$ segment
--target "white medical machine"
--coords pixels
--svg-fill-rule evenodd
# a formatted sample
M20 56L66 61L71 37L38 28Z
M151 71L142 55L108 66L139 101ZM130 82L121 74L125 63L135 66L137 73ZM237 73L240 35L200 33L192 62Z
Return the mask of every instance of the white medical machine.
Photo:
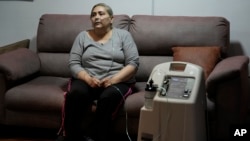
M205 87L205 83L203 69L199 66L190 63L173 61L156 65L152 71L145 89L145 105L141 108L139 125L137 141L207 141L206 118L206 110Z

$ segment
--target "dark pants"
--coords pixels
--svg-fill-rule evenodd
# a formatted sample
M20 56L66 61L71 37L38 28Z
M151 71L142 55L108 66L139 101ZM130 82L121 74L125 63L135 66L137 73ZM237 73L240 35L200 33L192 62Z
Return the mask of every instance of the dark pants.
M112 121L119 107L123 105L124 100L128 95L132 93L131 89L130 84L123 83L115 84L106 88L93 88L89 87L86 83L80 80L76 79L72 79L70 91L66 94L65 105L65 113L64 126L67 139L68 138L71 140L78 140L82 138L85 134L81 124L88 111L92 105L94 100L97 100L97 104L94 123L94 134L93 138L97 141L108 141L110 138L110 134L112 131Z

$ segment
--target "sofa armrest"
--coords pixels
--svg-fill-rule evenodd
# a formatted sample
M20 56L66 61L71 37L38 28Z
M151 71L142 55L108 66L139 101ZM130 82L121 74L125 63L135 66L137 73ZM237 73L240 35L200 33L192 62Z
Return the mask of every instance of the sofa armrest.
M248 110L249 98L248 74L248 68L249 58L246 56L234 56L223 60L217 64L212 72L207 79L206 83L207 89L207 94L208 98L214 102L215 106L215 111L216 113L214 118L216 122L213 126L213 131L217 139L218 138L225 138L229 137L229 129L231 125L238 124L242 124L246 123Z
M19 48L28 48L29 46L30 40L28 39L24 39L26 40L23 40L16 42L15 43L0 47L0 54L1 54L11 51L15 50Z
M26 77L39 71L40 67L40 61L38 55L32 51L26 48L21 48L19 49L5 53L0 55L0 72L4 74L7 80L14 81Z
M8 89L8 81L13 82L29 76L39 71L40 67L40 61L37 54L30 50L26 48L20 48L18 49L6 52L2 54L0 54L0 124L5 122L4 121L5 114L4 109L4 100L5 94Z
M249 58L246 56L233 56L235 57L230 57L223 60L216 65L214 69L208 77L206 81L207 93L209 98L211 99L215 99L216 89L217 85L227 81L231 79L235 79L237 77L241 77L241 79L244 79L245 76L247 80L248 74L248 68Z

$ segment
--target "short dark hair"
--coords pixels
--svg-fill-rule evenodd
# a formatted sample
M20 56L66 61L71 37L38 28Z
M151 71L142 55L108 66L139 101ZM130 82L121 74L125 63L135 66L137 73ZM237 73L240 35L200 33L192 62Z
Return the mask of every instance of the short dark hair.
M92 7L91 13L92 13L95 7L100 6L104 7L109 15L111 16L109 17L113 17L113 12L112 8L108 5L104 3L99 3L95 5Z

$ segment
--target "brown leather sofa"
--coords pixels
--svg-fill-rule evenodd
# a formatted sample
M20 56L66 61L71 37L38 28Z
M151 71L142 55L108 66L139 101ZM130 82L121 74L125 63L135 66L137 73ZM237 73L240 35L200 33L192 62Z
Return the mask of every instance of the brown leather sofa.
M209 139L228 139L231 125L245 123L247 119L248 104L249 100L248 77L248 68L249 58L246 56L228 56L227 53L230 42L230 25L228 20L222 17L199 17L177 16L164 16L134 15L130 17L126 15L115 15L114 26L120 28L127 30L131 33L138 47L140 58L140 66L136 76L137 82L135 89L138 91L126 99L124 109L121 110L118 119L116 119L114 129L116 133L125 133L126 127L125 109L128 115L127 122L127 129L130 135L137 135L140 110L144 103L144 89L149 76L154 66L161 63L174 60L172 47L180 46L185 48L192 47L196 47L200 48L214 46L219 47L220 60L215 62L216 64L206 79L207 102ZM61 124L61 111L64 100L63 94L66 89L70 74L68 67L68 62L69 52L75 37L81 31L91 28L91 24L89 20L89 15L80 15L46 14L40 18L37 34L37 52L23 48L0 55L0 124L45 128L50 128L59 129ZM184 55L191 56L200 55L199 51L191 53L187 52ZM90 120L86 118L86 123Z

